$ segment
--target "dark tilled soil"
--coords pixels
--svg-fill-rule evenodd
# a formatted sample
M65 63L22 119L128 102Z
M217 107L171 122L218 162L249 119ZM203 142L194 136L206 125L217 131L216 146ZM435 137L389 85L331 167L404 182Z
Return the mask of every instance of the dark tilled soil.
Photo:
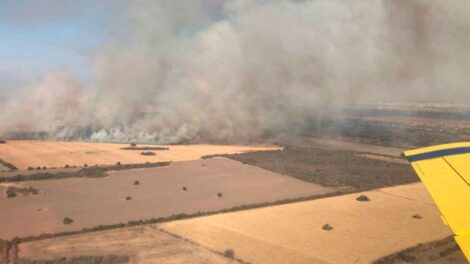
M288 147L283 150L275 151L253 152L223 156L248 164L307 181L330 187L349 186L353 187L359 190L366 190L389 186L405 184L419 181L417 177L409 165L393 163L359 156L354 152L339 150L332 150L312 148L304 148Z
M419 245L416 247L408 249L383 258L374 262L376 264L386 264L409 263L415 263L419 264L423 263L444 263L463 264L468 263L459 248L452 236L443 240L433 242L421 245Z

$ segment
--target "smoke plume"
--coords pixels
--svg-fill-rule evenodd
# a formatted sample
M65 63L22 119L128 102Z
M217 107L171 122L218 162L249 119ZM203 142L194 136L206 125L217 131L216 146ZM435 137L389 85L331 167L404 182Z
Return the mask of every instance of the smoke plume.
M43 80L5 99L0 98L0 135L20 131L45 132L48 137L60 139L69 138L102 141L138 141L167 143L187 141L246 141L268 133L296 133L318 117L335 115L346 107L365 101L461 101L470 99L469 81L470 59L470 3L465 0L444 1L430 0L320 0L304 1L282 0L192 0L184 1L161 0L157 1L133 1L123 18L117 22L109 41L98 50L93 58L95 84L85 88L72 77L62 73L45 76Z

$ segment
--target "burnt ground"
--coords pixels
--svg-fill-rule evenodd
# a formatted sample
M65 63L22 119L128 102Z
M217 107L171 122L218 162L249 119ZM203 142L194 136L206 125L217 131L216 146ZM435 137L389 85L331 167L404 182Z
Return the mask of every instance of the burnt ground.
M320 118L310 123L305 132L309 135L321 136L346 137L359 139L360 141L374 144L408 148L413 147L420 147L439 144L461 141L470 141L470 108L468 107L449 105L385 105L378 104L374 105L365 105L353 107L334 117L328 117Z
M419 181L417 177L409 165L393 163L359 156L359 152L348 151L335 149L305 148L294 147L287 147L283 150L273 151L254 152L224 156L241 162L247 164L256 166L282 174L318 184L331 187L349 186L361 191L389 186L411 183Z
M383 258L374 262L376 264L386 264L409 263L414 263L418 264L425 263L446 263L463 264L468 263L459 248L455 241L451 236L449 238L442 240L420 245L394 254Z

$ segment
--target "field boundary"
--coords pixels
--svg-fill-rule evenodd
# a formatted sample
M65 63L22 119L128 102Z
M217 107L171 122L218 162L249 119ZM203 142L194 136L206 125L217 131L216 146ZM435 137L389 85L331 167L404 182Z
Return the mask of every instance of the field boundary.
M7 168L11 171L15 171L19 169L18 168L12 164L1 159L0 160L0 164Z

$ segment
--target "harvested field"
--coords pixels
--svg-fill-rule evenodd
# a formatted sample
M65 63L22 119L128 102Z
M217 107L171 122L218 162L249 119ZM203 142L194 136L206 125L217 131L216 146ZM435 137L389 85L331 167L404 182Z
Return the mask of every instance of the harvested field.
M189 243L160 231L150 226L142 226L108 231L57 238L19 244L19 259L26 259L45 260L66 257L93 255L125 255L129 256L129 263L173 263L177 264L190 263L235 263L237 262L227 258L206 249Z
M227 145L177 145L167 146L169 150L156 151L156 156L148 156L140 155L141 150L126 150L122 149L129 146L125 144L94 143L76 142L34 141L9 141L8 144L0 144L0 158L14 165L21 170L25 170L29 167L45 167L49 168L54 167L77 166L90 165L109 165L121 162L122 164L167 161L181 161L198 159L204 155L241 153L251 151L279 149L278 147L258 147ZM145 146L148 147L157 147L155 146Z
M369 263L386 255L423 243L445 238L452 233L441 221L439 213L422 184L412 184L365 192L290 204L203 217L166 223L159 225L162 229L185 238L216 251L232 248L238 257L247 262L256 263ZM356 200L359 195L366 195L371 201L361 202ZM322 229L327 223L332 229L328 231ZM416 214L421 214L421 219L412 218Z
M282 150L257 152L228 155L223 156L279 173L322 185L335 187L342 186L349 186L359 190L367 190L415 182L419 179L408 164L397 163L386 160L373 159L358 152L354 152L347 150L324 148L313 148L287 147Z
M100 225L126 223L131 220L165 217L182 213L191 214L204 211L215 211L234 207L308 196L327 194L337 190L305 182L289 177L220 157L211 159L183 162L177 162L168 167L139 169L113 172L109 172L110 176L103 178L76 178L56 180L22 182L23 185L33 187L41 191L40 195L20 197L14 199L0 198L0 211L3 215L0 219L0 238L7 239L17 236L38 235L42 233L54 233L62 231L79 230L85 227L92 227ZM62 225L63 217L70 217L74 222L69 225ZM6 184L0 186L0 191L5 192ZM128 195L132 200L127 200ZM133 184L138 181L138 185ZM187 190L183 191L184 186Z

